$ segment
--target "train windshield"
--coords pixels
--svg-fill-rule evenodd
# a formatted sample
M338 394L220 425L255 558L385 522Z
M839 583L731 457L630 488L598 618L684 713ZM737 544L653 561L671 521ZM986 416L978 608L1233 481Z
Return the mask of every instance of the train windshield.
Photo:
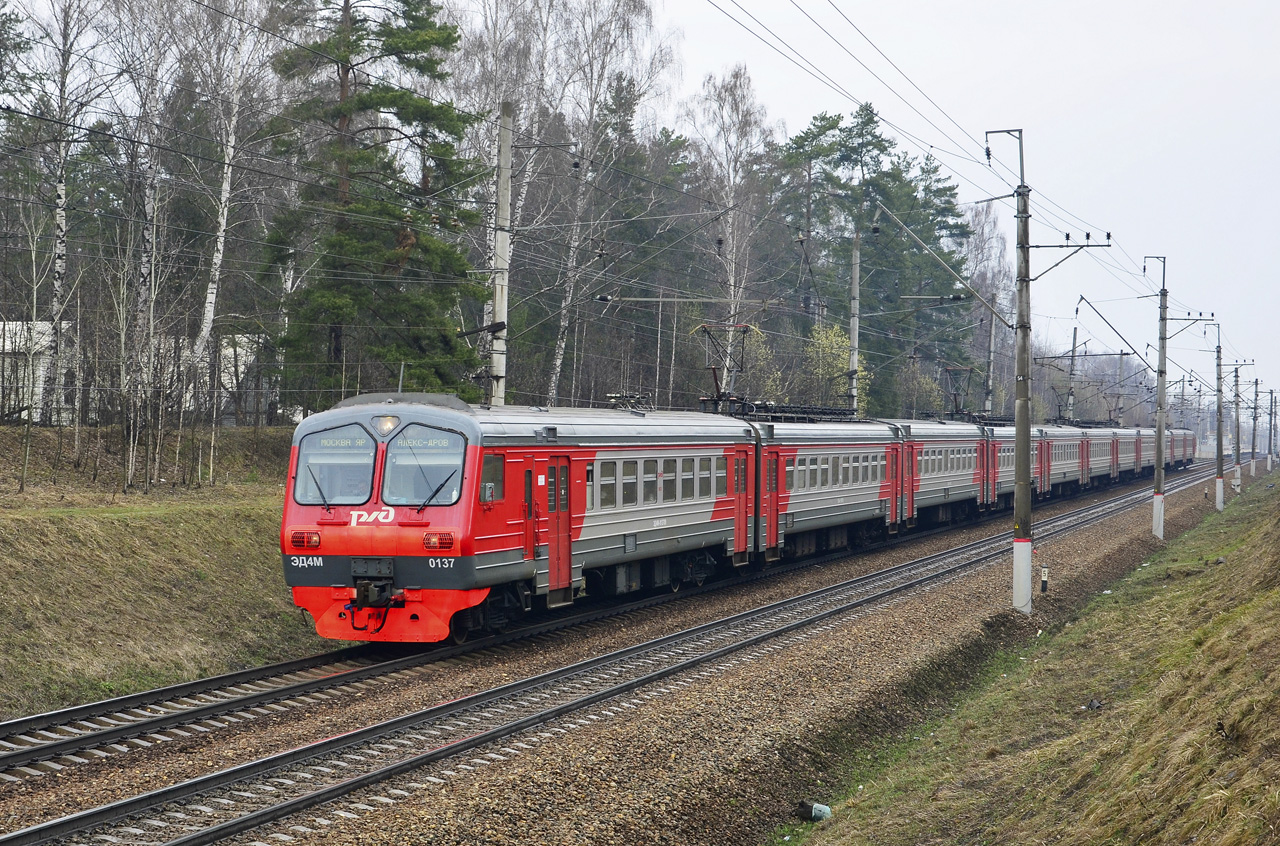
M387 446L382 496L385 505L412 505L420 510L428 506L451 505L459 501L466 441L460 434L419 424L409 424Z
M300 442L297 472L294 488L294 499L298 504L331 506L364 504L370 499L377 442L358 424L350 424L339 428L308 434Z

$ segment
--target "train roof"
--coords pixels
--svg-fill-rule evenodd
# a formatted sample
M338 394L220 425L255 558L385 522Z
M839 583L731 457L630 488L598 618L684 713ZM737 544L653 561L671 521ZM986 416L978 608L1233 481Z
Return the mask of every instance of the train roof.
M986 428L980 425L963 421L941 420L936 419L928 420L890 419L885 422L901 428L909 440L956 440L971 441L980 440L986 437Z
M790 422L756 423L765 443L779 443L820 444L846 442L852 439L858 442L875 443L888 443L897 441L900 436L898 428L884 421L859 420L844 422L816 422L812 423Z
M473 442L488 445L562 444L603 446L642 443L665 444L753 443L756 437L751 425L735 418L698 412L642 411L587 408L549 408L533 406L486 406L469 404L452 395L430 394L369 394L345 399L328 411L313 415L300 424L294 438L348 422L367 422L361 418L390 414L460 431Z

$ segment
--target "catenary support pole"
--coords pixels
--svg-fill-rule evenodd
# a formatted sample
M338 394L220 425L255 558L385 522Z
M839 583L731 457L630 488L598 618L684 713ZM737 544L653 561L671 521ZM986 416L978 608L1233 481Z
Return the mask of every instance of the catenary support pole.
M1242 482L1242 462L1240 416L1240 399L1239 368L1237 365L1234 369L1233 405L1234 421L1233 452L1234 462L1233 491L1239 494Z
M848 404L855 418L859 414L858 391L858 374L860 315L860 266L861 226L856 224L853 241L850 304L850 322L849 326L850 348L848 366L849 370L848 383Z
M1075 395L1074 390L1074 384L1076 372L1076 360L1078 326L1073 328L1073 336L1069 369L1068 375L1067 418L1069 422L1075 419L1074 408Z
M491 405L500 406L505 405L505 396L507 365L507 327L509 272L511 252L511 197L514 106L511 101L503 101L501 107L498 140L498 151L493 272L493 337L491 351L491 375L488 400Z
M1259 380L1255 377L1252 420L1251 441L1251 448L1249 466L1249 474L1251 478L1256 476L1257 426L1259 415L1258 397L1259 391Z
M1153 535L1159 539L1164 540L1164 502L1166 433L1165 429L1166 397L1167 302L1168 294L1165 282L1166 259L1162 257L1150 257L1159 259L1162 263L1162 283L1159 295L1159 334L1156 409L1156 428L1154 472L1153 519Z
M993 410L993 380L996 327L996 321L993 315L989 315L989 336L986 377L984 387L984 414L990 417Z
M1025 176L1020 173L1020 182L1015 191L1017 199L1017 268L1016 291L1015 458L1013 605L1018 611L1029 615L1032 610L1032 565L1033 541L1031 517L1032 494L1031 479L1030 397L1031 357L1030 348L1031 332L1029 212L1029 188L1025 183ZM1047 573L1043 573L1041 581L1047 581ZM1019 130L1020 158L1022 138Z
M1224 470L1223 427L1224 423L1223 402L1222 352L1220 338L1220 323L1217 327L1218 333L1218 342L1216 348L1216 386L1217 400L1216 423L1216 486L1215 507L1220 513L1224 508Z

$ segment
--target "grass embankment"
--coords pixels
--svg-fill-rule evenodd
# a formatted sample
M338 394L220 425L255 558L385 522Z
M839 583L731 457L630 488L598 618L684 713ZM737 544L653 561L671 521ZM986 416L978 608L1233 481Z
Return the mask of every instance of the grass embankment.
M194 487L168 484L120 493L119 455L107 453L97 458L98 481L88 460L75 467L66 450L54 485L53 460L58 454L55 431L37 431L26 493L17 495L15 458L21 430L0 428L0 596L6 597L0 620L0 720L331 648L293 606L283 581L278 550L279 513L290 432L283 430L226 430L216 467L219 484Z
M1004 652L986 666L982 680L942 718L877 747L861 749L831 822L788 827L774 838L814 846L869 844L1207 843L1220 844L1280 843L1280 490L1260 482L1114 586L1075 619L1020 650Z

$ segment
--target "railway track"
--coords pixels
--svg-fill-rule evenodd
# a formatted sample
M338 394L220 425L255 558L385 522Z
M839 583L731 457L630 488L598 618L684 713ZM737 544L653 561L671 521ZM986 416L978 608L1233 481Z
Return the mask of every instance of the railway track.
M247 764L1 837L0 844L34 844L59 839L77 843L126 842L190 846L217 841L370 787L416 769L424 781L437 782L468 769L494 765L574 729L643 708L648 701L697 681L692 672L711 674L821 633L834 617L888 601L903 592L929 585L1008 554L1011 533L1005 533L528 679ZM1150 501L1150 491L1143 489L1037 523L1037 540L1090 525L1116 513ZM360 811L396 801L406 790L384 786L380 794L351 806ZM1169 493L1202 483L1198 475L1169 485ZM321 827L328 821L321 816L308 824ZM331 814L344 817L352 812L335 810Z
M388 649L367 645L233 673L0 723L0 781L14 781L56 773L92 758L100 758L162 743L348 695L371 681L411 677L428 666L513 642L594 623L600 620L635 613L663 603L751 582L760 578L848 557L848 549L771 568L764 573L747 573L684 590L680 595L657 595L622 604L605 604L570 615L548 615L509 633L484 638L462 645L436 646L385 659ZM868 552L949 530L943 527L868 547ZM1149 487L1109 499L1104 502L1127 502L1132 496L1149 496ZM1037 535L1045 537L1039 525Z

